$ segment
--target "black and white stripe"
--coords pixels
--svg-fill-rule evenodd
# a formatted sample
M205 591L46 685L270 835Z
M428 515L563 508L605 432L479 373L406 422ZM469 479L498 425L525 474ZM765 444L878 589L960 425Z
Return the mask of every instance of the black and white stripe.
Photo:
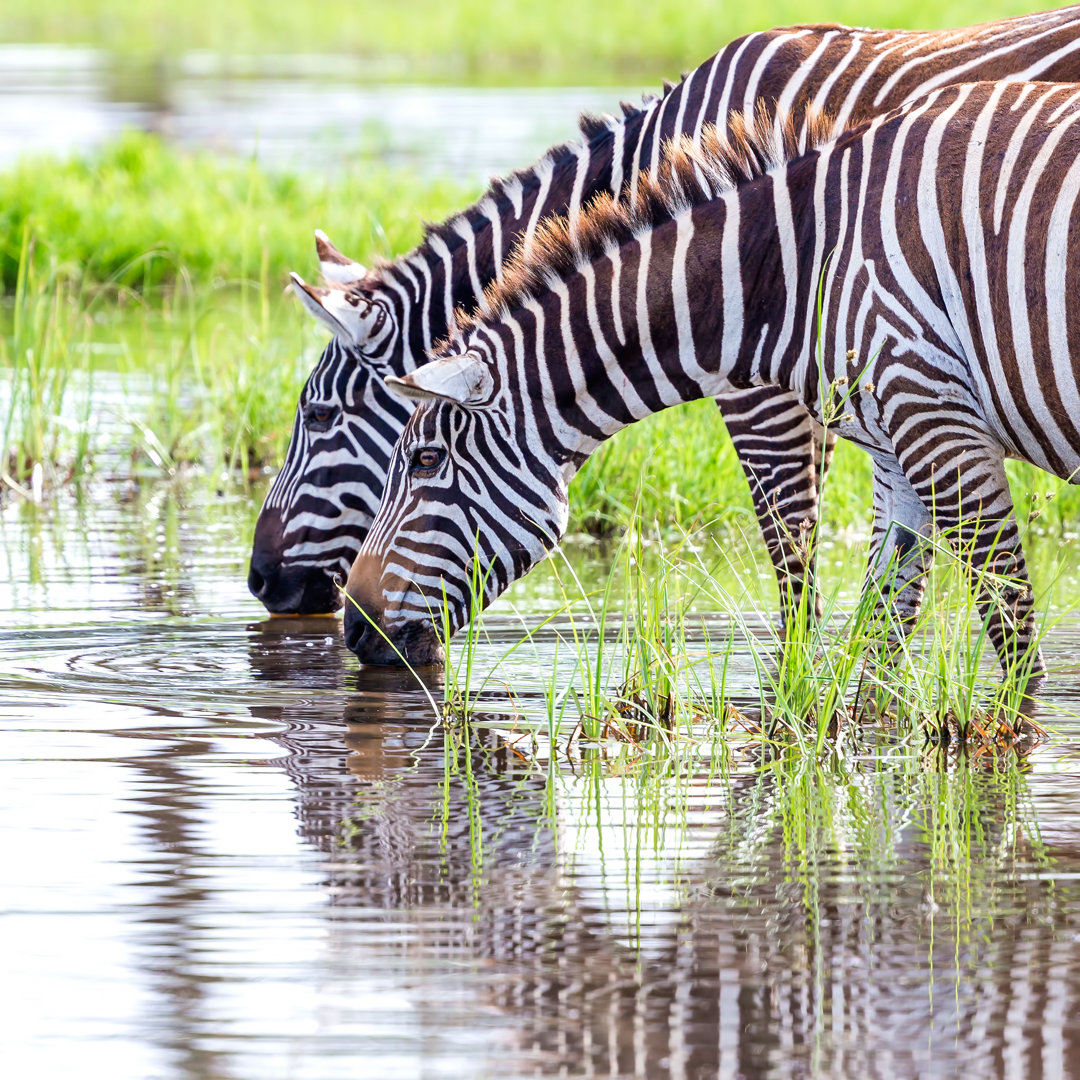
M302 393L293 441L257 527L250 576L251 589L272 610L322 610L336 605L332 575L345 572L376 511L388 462L388 448L404 424L406 409L370 385L371 376L406 375L451 328L455 306L484 308L483 288L499 278L502 263L516 243L531 237L544 216L559 212L574 214L598 192L635 192L640 170L655 171L664 141L681 133L697 138L708 123L725 124L731 112L762 105L790 113L804 134L807 116L823 110L839 128L884 112L906 100L957 79L1080 79L1080 7L1071 7L961 30L922 32L859 30L838 26L802 26L750 34L722 50L657 99L626 109L623 117L586 118L581 140L554 149L531 168L494 183L476 205L430 231L416 251L369 272L346 259L320 238L320 257L331 289L313 289L296 279L301 298L337 335ZM809 572L805 546L797 542L817 520L818 478L832 448L797 398L772 386L728 392L717 399L750 483L756 508L783 590L796 604ZM333 416L325 431L312 414Z
M882 584L898 634L908 629L918 608L931 521L961 544L979 578L980 603L1003 666L1026 664L1029 690L1044 671L1033 633L1032 599L1003 463L1012 455L1072 480L1080 469L1080 313L1072 299L1080 282L1080 85L984 83L947 87L786 162L780 126L766 120L735 148L716 140L697 153L685 139L630 211L602 202L574 226L550 223L532 255L518 261L492 315L474 320L446 353L397 383L399 390L428 401L412 415L396 451L383 504L349 576L346 640L368 662L391 662L395 657L358 607L412 660L437 659L429 609L446 595L455 628L470 618L468 577L474 546L488 579L486 603L543 556L565 526L567 485L575 470L602 441L649 412L735 387L774 385L796 396L820 424L842 394L840 431L874 458L876 525L871 575ZM746 161L762 175L738 182Z

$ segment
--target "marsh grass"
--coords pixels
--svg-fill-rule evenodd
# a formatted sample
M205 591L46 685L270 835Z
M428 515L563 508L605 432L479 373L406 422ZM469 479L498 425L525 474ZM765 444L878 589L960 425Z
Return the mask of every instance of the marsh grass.
M29 157L0 175L0 312L0 393L4 472L18 485L39 465L47 486L82 480L104 456L112 476L129 466L171 472L194 464L213 478L222 469L242 473L281 461L287 444L299 391L325 341L282 294L288 269L314 264L312 229L322 225L350 253L364 261L410 247L419 237L422 216L439 217L468 198L460 186L374 170L327 179L263 171L252 162L176 151L152 136L128 134L94 154L65 160Z
M973 566L970 549L941 534L932 541L935 556L922 608L909 637L899 634L874 587L845 603L845 589L836 585L822 595L823 619L795 619L784 634L774 623L771 609L749 603L744 588L745 569L732 563L728 545L708 531L675 537L657 528L651 540L639 517L621 542L604 583L586 589L568 559L557 554L552 572L562 592L551 667L543 682L543 719L550 739L671 750L750 739L770 745L794 747L815 760L843 746L862 751L882 734L906 744L960 747L976 758L1024 752L1046 732L1031 717L1033 703L1023 692L1034 654L1015 658L1003 677L974 596L981 586L999 594L1014 583L1002 576ZM467 644L459 651L455 682L471 686L460 665L470 665L477 652ZM752 684L733 686L732 670L753 670ZM1054 626L1047 609L1038 620L1040 638ZM892 584L887 574L877 587L887 594ZM497 685L498 677L488 673L483 685Z
M16 483L30 476L37 465L40 476L49 465L48 482L61 481L82 468L88 454L87 423L92 387L91 354L88 346L89 316L78 294L78 284L70 281L53 262L39 263L33 257L34 242L28 230L23 231L8 334L0 338L0 368L7 369L8 379L2 389L6 398L0 447L0 476ZM74 431L69 466L60 476L53 467L67 433ZM77 415L65 409L73 380L82 377L82 394Z

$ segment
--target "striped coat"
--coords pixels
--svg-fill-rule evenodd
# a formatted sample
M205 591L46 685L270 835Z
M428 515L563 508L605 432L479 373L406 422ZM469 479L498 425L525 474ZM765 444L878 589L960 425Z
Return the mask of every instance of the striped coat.
M841 127L887 111L905 100L958 79L1080 79L1080 8L1072 7L960 30L924 32L857 30L839 26L802 26L751 34L732 43L659 98L614 118L585 118L580 140L555 149L530 168L493 184L476 204L434 229L414 252L369 271L346 259L320 235L318 245L328 290L295 282L302 301L335 335L303 389L287 459L268 496L256 528L249 581L252 591L271 611L331 611L339 602L334 577L347 571L378 507L393 446L411 409L384 389L382 377L410 373L452 325L455 306L474 307L515 243L533 236L545 214L573 213L599 192L635 191L640 169L655 172L664 140L679 133L699 138L705 123L725 124L730 112L762 104L772 113L778 106L792 115L801 139L807 114L822 109ZM721 391L717 399L750 483L755 506L785 594L796 604L810 569L806 562L805 526L815 523L823 446L820 428L796 396L775 386Z
M396 384L402 392L427 401L412 417L396 449L382 506L349 576L346 639L365 661L394 662L393 646L411 660L432 661L440 654L428 611L445 590L455 628L471 616L467 580L474 543L488 573L486 603L543 557L565 528L569 478L599 443L644 415L727 387L777 386L797 397L819 424L838 410L840 432L870 452L887 528L879 532L874 571L899 633L907 630L918 608L931 519L963 543L975 570L991 569L997 577L980 579L981 605L1001 661L1033 689L1044 667L1035 643L1031 596L1003 463L1012 455L1070 479L1080 470L1080 313L1072 301L1080 273L1075 217L1080 186L1080 85L996 83L947 87L791 160L796 133L766 119L733 145L711 140L702 154L686 139L629 209L604 199L574 223L552 222L488 297L489 315L463 321L461 335L447 352Z

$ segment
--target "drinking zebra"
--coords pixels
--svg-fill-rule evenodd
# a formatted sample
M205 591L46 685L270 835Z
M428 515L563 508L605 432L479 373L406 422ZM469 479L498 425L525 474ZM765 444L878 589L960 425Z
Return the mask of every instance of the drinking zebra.
M729 113L762 103L771 114L778 107L792 117L803 146L808 111L833 116L836 130L887 111L904 101L958 79L1080 79L1080 6L963 29L932 32L857 30L839 26L802 26L751 34L732 43L657 99L616 118L584 118L581 139L553 150L532 167L493 184L476 204L430 231L416 251L369 271L344 257L319 233L317 245L328 290L293 281L304 304L335 334L301 393L288 455L267 497L256 528L249 580L251 591L273 612L331 611L339 604L335 576L345 574L377 511L393 446L412 409L385 389L382 377L410 373L452 325L454 307L482 304L483 287L500 278L500 266L515 244L534 235L544 215L566 211L573 214L597 192L634 191L641 168L655 174L664 140L680 133L699 139L705 123L726 123ZM781 583L781 595L797 605L812 566L805 538L814 536L823 448L820 429L797 397L775 386L725 391L717 399L750 485L756 511Z
M1080 244L1073 233L1080 190L1080 85L995 83L947 87L830 142L811 132L812 150L794 158L796 129L761 118L727 143L712 135L677 143L654 183L642 178L635 201L623 206L604 196L575 220L554 219L486 294L486 315L462 316L458 335L440 356L406 377L387 380L422 404L412 416L394 453L383 503L347 580L346 641L365 663L435 662L442 653L430 612L446 600L453 629L470 619L469 579L474 549L483 574L486 604L542 558L564 533L569 479L602 441L649 413L734 386L776 385L793 393L821 423L839 386L848 394L841 433L869 451L888 516L897 527L878 534L872 565L902 632L917 613L928 554L924 538L932 518L962 543L975 571L987 566L1000 576L998 594L985 577L979 581L979 601L1002 665L1018 665L1030 693L1045 671L1034 634L1032 600L1003 461L1016 456L1069 479L1080 469L1080 313L1072 300L1080 274Z

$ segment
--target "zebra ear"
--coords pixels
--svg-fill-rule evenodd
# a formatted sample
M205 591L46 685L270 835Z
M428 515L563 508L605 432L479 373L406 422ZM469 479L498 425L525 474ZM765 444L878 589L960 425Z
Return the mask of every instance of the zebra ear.
M291 287L309 313L326 326L334 335L351 341L354 337L349 331L344 320L346 312L336 309L339 305L335 301L335 291L330 289L309 285L296 273L290 271Z
M467 353L431 361L404 377L388 376L385 380L386 385L402 396L420 400L435 399L450 401L463 406L478 406L490 400L495 383L488 368L474 353Z
M337 337L346 342L361 346L366 339L367 333L362 316L371 308L371 304L366 301L361 309L354 300L350 300L344 288L339 286L330 288L309 285L295 273L290 273L291 287L309 313L322 323Z
M326 281L347 285L363 278L367 272L364 266L349 259L336 248L322 230L316 229L315 234L316 249L322 275Z

